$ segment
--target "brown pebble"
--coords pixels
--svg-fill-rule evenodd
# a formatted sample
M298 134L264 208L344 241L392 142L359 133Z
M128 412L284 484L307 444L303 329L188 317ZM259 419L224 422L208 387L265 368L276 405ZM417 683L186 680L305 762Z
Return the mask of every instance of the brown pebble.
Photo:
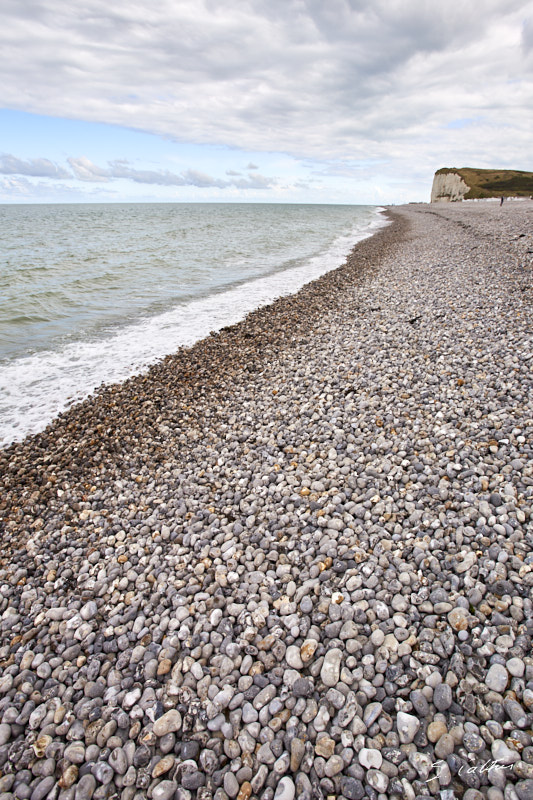
M157 675L160 676L168 674L172 668L172 663L170 659L164 657L159 664L157 670Z
M71 787L77 781L78 775L78 766L71 764L64 770L58 782L59 788L67 789Z
M161 760L156 763L152 771L152 778L157 778L171 770L175 762L175 755L166 755Z
M244 781L240 787L239 792L237 796L237 800L249 800L252 793L252 787L249 781Z
M335 748L335 741L329 737L325 736L317 740L315 747L315 753L318 755L328 759L333 755Z

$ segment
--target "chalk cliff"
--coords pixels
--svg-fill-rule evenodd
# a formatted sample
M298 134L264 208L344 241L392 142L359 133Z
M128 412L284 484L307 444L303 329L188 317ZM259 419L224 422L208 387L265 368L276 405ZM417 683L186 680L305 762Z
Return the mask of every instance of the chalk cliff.
M529 197L533 195L533 173L524 171L483 169L465 167L461 168L441 168L435 173L431 195L431 202L446 201L454 201L500 197Z
M437 172L434 177L431 194L431 203L442 201L448 202L461 201L468 192L470 188L458 173L454 172Z

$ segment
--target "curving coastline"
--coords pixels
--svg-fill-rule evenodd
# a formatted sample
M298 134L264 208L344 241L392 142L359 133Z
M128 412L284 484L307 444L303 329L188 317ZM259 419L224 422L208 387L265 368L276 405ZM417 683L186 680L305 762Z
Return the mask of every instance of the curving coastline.
M531 255L533 203L409 207L391 209L392 225L358 244L344 266L149 370L68 411L43 432L1 452L3 544L1 564L0 791L6 797L202 799L346 797L424 798L450 789L469 800L503 800L507 784L524 800L533 790L532 527Z

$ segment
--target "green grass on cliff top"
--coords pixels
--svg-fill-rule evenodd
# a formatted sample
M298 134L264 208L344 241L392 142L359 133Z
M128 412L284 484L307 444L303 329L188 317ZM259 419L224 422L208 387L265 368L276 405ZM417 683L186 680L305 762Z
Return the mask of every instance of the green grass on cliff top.
M510 170L500 170L465 168L443 168L438 170L436 174L455 173L459 174L470 189L463 199L477 199L504 196L533 196L533 172Z

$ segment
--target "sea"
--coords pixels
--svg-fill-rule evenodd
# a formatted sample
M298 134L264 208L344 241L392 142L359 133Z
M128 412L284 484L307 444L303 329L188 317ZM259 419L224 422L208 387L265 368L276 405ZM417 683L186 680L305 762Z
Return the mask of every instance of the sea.
M252 310L299 290L304 284L341 265L356 242L371 235L387 222L380 207L360 205L221 204L164 204L106 204L0 205L0 447L44 429L52 419L105 384L116 383L143 372L165 356L243 318Z

